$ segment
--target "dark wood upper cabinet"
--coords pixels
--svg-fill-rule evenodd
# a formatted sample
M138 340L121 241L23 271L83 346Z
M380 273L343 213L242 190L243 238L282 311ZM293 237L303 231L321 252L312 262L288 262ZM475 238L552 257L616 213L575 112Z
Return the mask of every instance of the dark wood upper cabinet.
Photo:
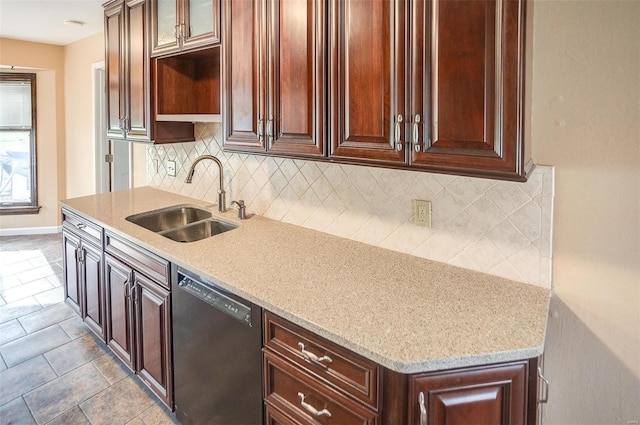
M108 112L107 117L107 136L112 139L122 139L147 142L151 140L151 115L149 107L150 88L149 83L149 69L148 48L146 44L146 27L147 5L146 0L117 1L105 9L106 65L107 93Z
M151 27L152 57L174 53L216 44L220 42L220 0L151 0Z
M115 0L105 5L106 74L107 92L107 137L112 140L123 140L135 142L160 143L193 141L193 124L189 122L168 122L156 121L153 106L154 93L152 85L152 74L148 42L148 8L151 0Z
M270 152L286 155L323 156L325 147L325 131L324 112L326 107L325 46L325 2L305 0L225 1L225 19L226 31L230 36L224 45L225 51L227 84L226 89L225 148L232 150Z
M523 145L524 71L524 22L525 0L486 0L468 1L446 0L364 0L290 1L262 0L236 2L225 0L224 30L227 35L226 54L225 149L290 156L328 157L332 161L523 181L531 166Z
M524 3L520 0L455 1L451 0L414 0L412 4L411 65L410 115L409 120L412 147L410 162L412 166L437 171L519 180L526 180L525 162L522 136L524 35Z
M107 137L117 139L124 139L126 135L124 128L124 120L126 113L126 105L125 61L125 55L123 51L125 47L125 32L124 2L117 2L105 9L106 67L106 82L107 88L106 92L107 102Z
M324 120L326 104L325 49L326 19L325 1L297 0L268 0L267 55L267 150L276 153L324 156L325 126Z
M431 171L525 181L526 175L522 134L524 5L522 0L457 1L453 0L373 1L350 0L333 2L331 17L331 159L381 163Z
M253 0L239 1L223 0L223 28L227 36L223 45L225 72L224 147L244 151L264 151L266 147L264 137L265 115L265 69L266 65L264 48L265 40L264 28L265 2L261 0Z
M401 164L405 164L405 150L403 145L405 130L404 120L406 83L405 72L405 55L406 1L372 0L332 0L330 19L330 49L329 53L330 71L330 136L331 144L330 157L336 159L350 159Z

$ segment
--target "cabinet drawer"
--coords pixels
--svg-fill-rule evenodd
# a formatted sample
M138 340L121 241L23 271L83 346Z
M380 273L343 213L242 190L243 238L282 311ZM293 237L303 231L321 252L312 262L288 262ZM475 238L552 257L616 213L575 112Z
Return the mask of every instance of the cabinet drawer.
M84 218L74 214L66 210L62 210L63 227L79 235L84 238L93 242L102 248L102 228L94 223Z
M166 260L134 244L106 231L105 233L105 251L113 255L130 266L156 281L169 290L170 286L169 280L170 276L170 263Z
M264 345L270 349L299 365L316 378L333 385L347 394L377 410L378 406L379 366L375 363L362 357L281 318L265 311L265 320Z
M341 425L370 425L377 424L377 414L358 403L346 397L331 387L326 385L280 357L265 350L264 355L264 368L265 378L264 382L265 402L286 413L294 423L307 423L328 425L332 424Z

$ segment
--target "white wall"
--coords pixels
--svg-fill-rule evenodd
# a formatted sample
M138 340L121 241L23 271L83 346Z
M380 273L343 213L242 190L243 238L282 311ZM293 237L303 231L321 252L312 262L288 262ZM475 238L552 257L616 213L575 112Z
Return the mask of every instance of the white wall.
M66 184L66 194L68 198L94 194L96 189L95 164L94 112L92 78L92 64L103 61L105 45L103 33L99 33L64 47L65 75L65 102L66 132L65 136L66 154L65 180Z
M56 201L65 195L64 178L64 159L65 155L64 142L64 81L63 48L59 46L0 38L0 64L34 69L26 72L36 72L37 102L37 121L36 126L38 201L42 208L38 214L13 215L0 215L0 231L3 235L9 229L36 229L47 232L55 231L59 223L59 209Z
M640 417L640 1L535 1L534 14L532 133L534 159L538 162L553 164L556 168L556 189L554 223L554 255L553 282L555 295L551 308L546 353L546 373L551 381L551 401L544 411L544 424L625 424Z

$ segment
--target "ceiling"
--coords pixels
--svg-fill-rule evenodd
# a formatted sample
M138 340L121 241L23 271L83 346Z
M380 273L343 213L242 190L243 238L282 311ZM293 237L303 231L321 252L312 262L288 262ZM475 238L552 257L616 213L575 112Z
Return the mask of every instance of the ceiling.
M59 45L66 45L103 31L103 21L104 17L102 5L106 0L0 0L0 37ZM65 24L64 20L72 20L84 22L84 25L75 25Z

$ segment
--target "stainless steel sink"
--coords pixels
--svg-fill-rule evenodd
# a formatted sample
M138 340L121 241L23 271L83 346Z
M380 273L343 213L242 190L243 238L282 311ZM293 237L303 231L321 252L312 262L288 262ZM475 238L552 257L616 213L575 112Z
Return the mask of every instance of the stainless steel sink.
M172 230L160 233L164 236L178 242L192 242L210 237L237 228L236 225L213 219L208 219Z
M205 210L191 206L185 205L178 205L157 210L141 213L126 217L127 220L138 225L154 232L160 232L172 229L205 219L211 218L211 213Z
M187 205L179 205L137 214L126 217L127 220L144 228L178 242L192 242L210 237L237 228L237 225L232 224L212 218L212 214L205 210L195 207Z

